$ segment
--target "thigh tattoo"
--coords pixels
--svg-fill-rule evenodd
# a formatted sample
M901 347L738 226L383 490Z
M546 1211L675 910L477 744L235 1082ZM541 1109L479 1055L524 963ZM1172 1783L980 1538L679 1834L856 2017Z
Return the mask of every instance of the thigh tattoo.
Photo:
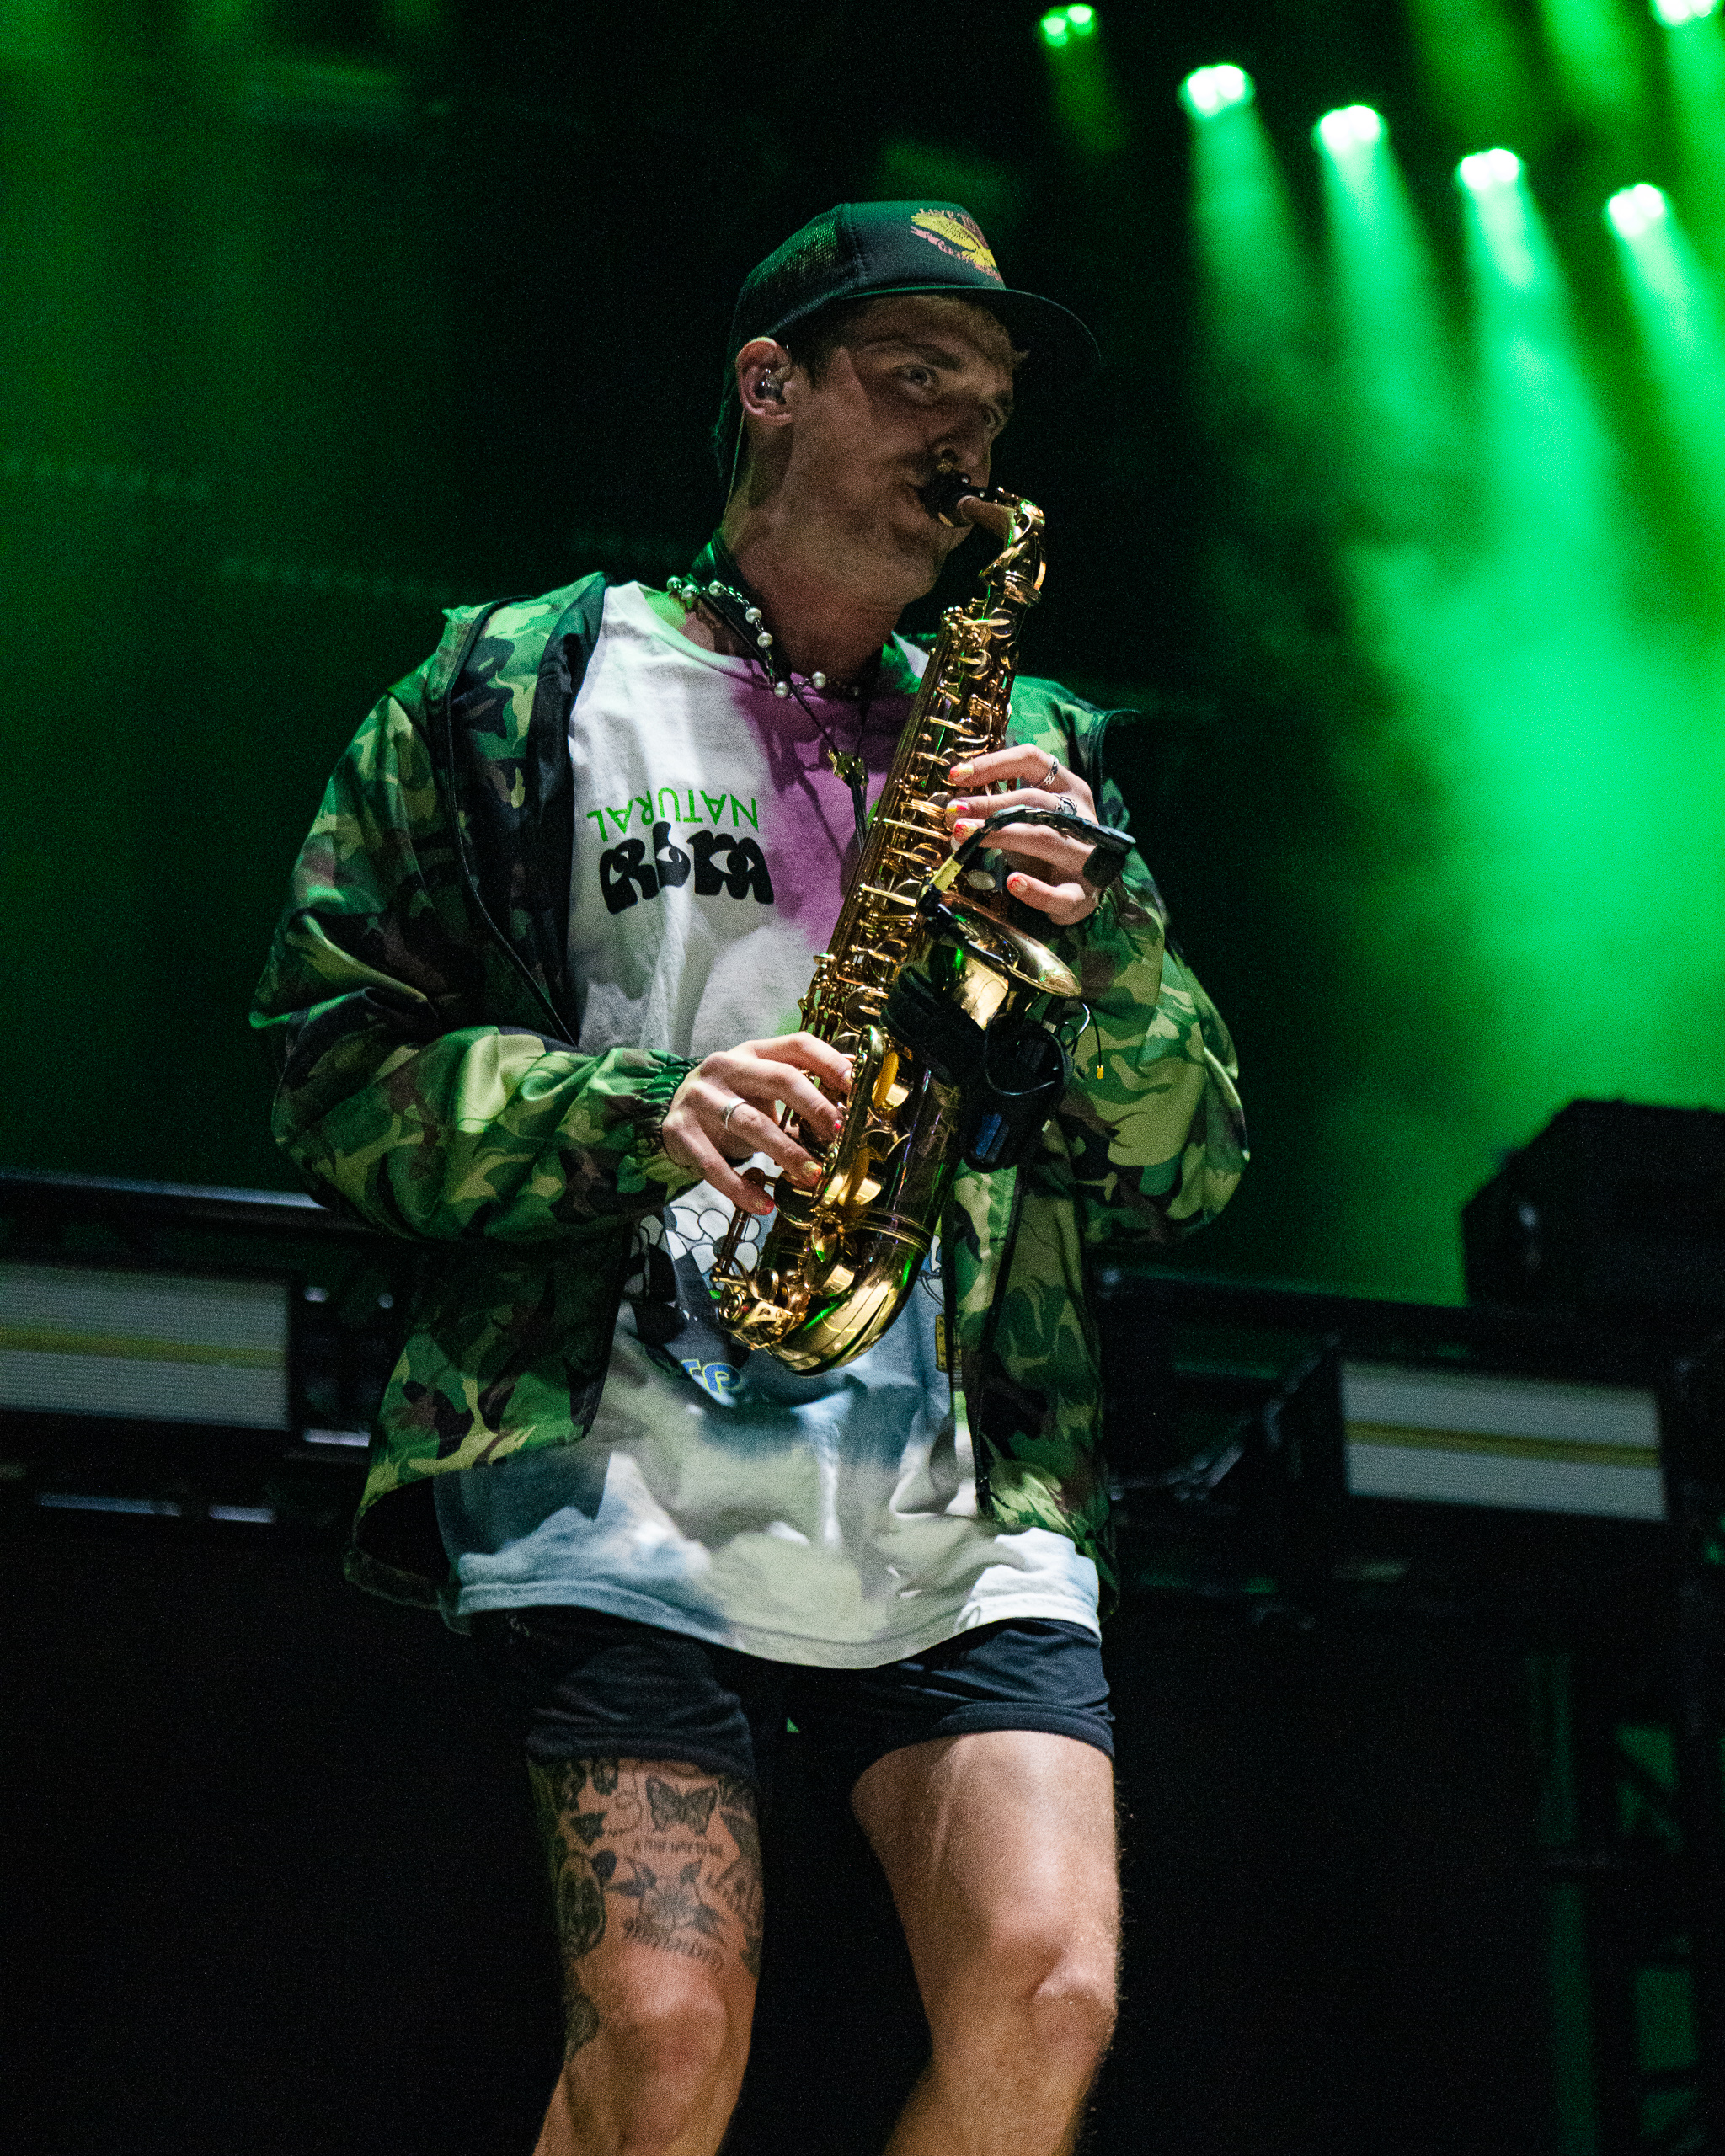
M546 1852L565 1974L567 2054L572 2056L599 2033L599 2010L581 1983L579 1965L601 1945L614 1913L623 1939L721 1970L733 1950L750 1977L759 1977L764 1901L755 1795L748 1782L681 1764L594 1758L531 1768L538 1826Z

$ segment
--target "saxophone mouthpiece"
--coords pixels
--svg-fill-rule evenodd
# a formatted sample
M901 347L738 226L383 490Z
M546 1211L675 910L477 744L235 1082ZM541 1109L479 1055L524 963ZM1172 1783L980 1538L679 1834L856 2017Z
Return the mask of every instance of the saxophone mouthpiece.
M950 529L965 529L972 520L959 508L962 499L980 498L986 492L961 472L949 467L940 468L919 491L920 498L931 515Z
M1003 540L1010 531L1012 510L1017 506L1016 499L995 485L979 485L960 471L943 466L918 493L929 513L950 529L981 526Z

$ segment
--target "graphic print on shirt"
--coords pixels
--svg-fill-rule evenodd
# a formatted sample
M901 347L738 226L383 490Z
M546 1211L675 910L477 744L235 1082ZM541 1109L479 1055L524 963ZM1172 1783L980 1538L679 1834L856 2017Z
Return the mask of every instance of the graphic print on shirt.
M646 837L631 836L606 846L599 857L600 889L608 911L614 915L688 883L692 870L695 895L709 898L721 894L772 905L775 893L766 860L757 841L734 830L698 828L683 834L688 851L672 841L672 820L696 822L697 791L707 817L718 822L729 803L734 827L746 815L752 830L759 830L759 803L752 795L745 808L737 795L687 787L663 786L632 797L621 809L607 805L584 811L603 837L609 837L606 819L623 833L638 809ZM667 799L673 804L670 816L664 814ZM686 815L680 803L686 796Z
M764 905L773 904L774 892L766 859L756 841L702 829L689 835L690 852L671 843L669 822L654 824L649 842L633 837L601 854L599 866L601 895L612 915L688 883L692 854L695 895L715 896L723 892L737 899L751 898Z

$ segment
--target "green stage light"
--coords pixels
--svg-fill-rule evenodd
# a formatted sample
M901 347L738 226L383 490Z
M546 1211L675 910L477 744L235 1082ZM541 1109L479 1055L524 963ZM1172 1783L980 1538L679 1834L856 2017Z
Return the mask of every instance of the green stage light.
M1395 530L1403 520L1414 494L1444 463L1457 397L1438 281L1427 240L1388 140L1381 136L1361 151L1321 159L1335 333L1332 355L1337 403L1332 422L1338 439L1336 474L1375 532Z
M1493 148L1463 157L1456 168L1457 181L1471 194L1481 195L1494 189L1514 186L1522 178L1523 163L1514 152L1503 148Z
M1651 0L1652 12L1657 20L1665 26L1673 28L1709 17L1717 13L1720 0Z
M1605 214L1608 224L1621 238L1632 243L1667 217L1669 205L1662 189L1644 183L1622 189L1613 195L1605 205Z
M1521 161L1511 150L1495 148L1463 157L1456 169L1456 179L1472 210L1473 224L1492 266L1505 284L1519 291L1529 291L1541 280L1541 255L1536 246L1536 227Z
M1706 547L1716 570L1725 567L1725 332L1713 284L1691 247L1668 199L1660 189L1645 184L1621 190L1605 205L1606 222L1621 245L1619 257L1642 347L1680 482L1700 515Z
M1251 77L1236 65L1223 64L1203 67L1193 72L1181 86L1180 96L1189 114L1196 120L1207 120L1253 101L1256 88Z
M1050 86L1059 121L1075 148L1087 159L1097 159L1117 154L1126 147L1130 138L1124 112L1109 66L1105 40L1100 37L1098 13L1084 0L1075 0L1075 4L1051 10L1040 18L1039 30L1049 58Z
M1314 280L1255 104L1215 120L1188 91L1199 368L1212 454L1241 507L1210 558L1219 624L1248 665L1269 669L1314 711L1315 729L1364 808L1358 851L1302 855L1299 873L1316 908L1343 889L1327 957L1365 1017L1342 1075L1316 1111L1327 1146L1349 1167L1324 1222L1331 1259L1412 1283L1444 1282L1449 1246L1431 1232L1500 1145L1579 1092L1717 1101L1718 998L1725 979L1725 882L1720 878L1717 803L1725 789L1725 634L1696 606L1664 642L1621 565L1644 554L1643 523L1613 490L1618 464L1566 299L1562 272L1518 157L1482 150L1457 186L1467 243L1472 366L1454 348L1445 291L1385 132L1339 120L1316 137L1330 274ZM1674 213L1621 253L1637 277L1677 225ZM1315 565L1339 603L1316 634L1306 626ZM1725 382L1725 371L1691 358L1687 379ZM1494 125L1466 138L1487 144L1525 138Z
M1333 157L1354 156L1376 145L1386 131L1381 116L1371 108L1361 104L1332 110L1320 120L1314 131L1320 146Z
M1095 9L1080 0L1078 4L1049 12L1041 18L1039 26L1044 40L1049 45L1056 49L1065 46L1072 39L1085 39L1095 35L1097 21Z

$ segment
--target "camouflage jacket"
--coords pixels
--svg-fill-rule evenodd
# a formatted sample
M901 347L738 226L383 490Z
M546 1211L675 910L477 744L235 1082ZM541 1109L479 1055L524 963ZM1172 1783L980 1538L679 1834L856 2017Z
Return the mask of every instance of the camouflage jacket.
M429 1261L374 1433L369 1475L346 1563L355 1582L398 1599L431 1604L447 1572L430 1500L431 1477L585 1435L598 1406L634 1224L696 1180L660 1148L659 1123L688 1065L644 1045L584 1055L566 947L575 835L568 720L603 613L604 578L594 575L536 600L453 610L436 652L377 704L339 762L300 857L252 1014L278 1065L274 1132L314 1194L380 1229L422 1241ZM1090 921L1049 938L1080 974L1091 1013L1071 1089L1027 1166L988 1177L961 1173L943 1226L958 1407L969 1428L983 1510L1005 1525L1055 1527L1097 1560L1108 1598L1112 1582L1097 1338L1085 1292L1086 1249L1119 1228L1167 1243L1218 1212L1245 1160L1231 1044L1204 990L1166 945L1162 903L1138 854ZM1104 821L1124 824L1125 806L1100 761L1107 716L1048 681L1021 679L1013 695L1012 737L1046 747L1092 782Z

